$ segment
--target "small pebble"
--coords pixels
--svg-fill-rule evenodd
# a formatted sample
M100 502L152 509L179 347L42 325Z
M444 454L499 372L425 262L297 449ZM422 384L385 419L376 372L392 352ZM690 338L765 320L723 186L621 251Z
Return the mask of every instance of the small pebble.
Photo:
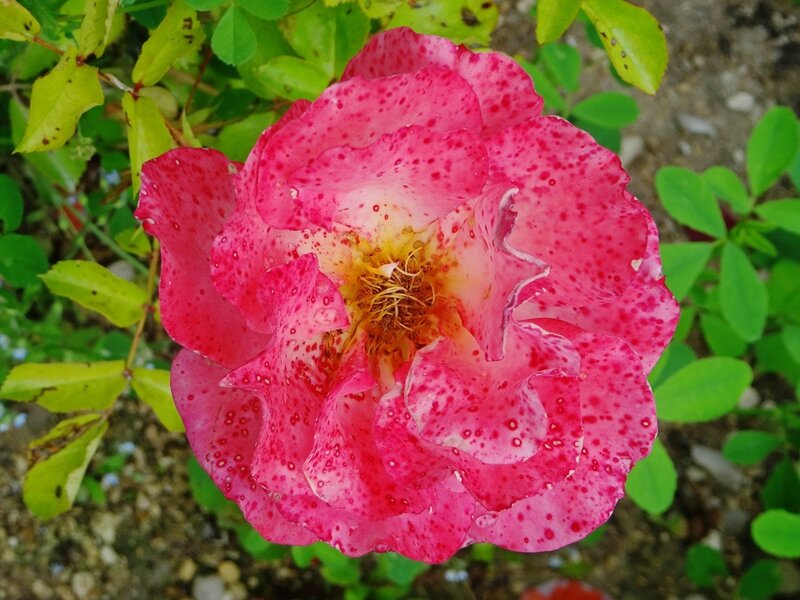
M642 137L637 135L632 136L624 136L621 140L621 144L619 156L623 166L628 167L640 156L644 149L644 141Z
M741 409L751 409L757 407L760 402L760 394L752 387L748 387L743 392L738 402L738 407Z
M452 583L461 583L467 581L469 576L467 571L462 569L447 569L444 573L444 577L447 582Z
M237 565L231 561L224 561L218 565L218 571L219 575L224 582L230 584L239 580L241 573Z
M221 600L225 594L225 584L219 576L215 575L207 575L198 577L194 580L192 588L192 595L194 600Z
M691 448L691 456L695 463L702 467L711 474L712 477L725 486L732 489L740 489L745 482L746 478L742 472L729 461L718 451L708 447L700 445L693 445Z
M195 562L190 558L185 558L181 563L178 570L178 576L182 581L187 582L192 580L195 575L197 570L197 566Z
M717 135L717 130L715 126L707 120L697 116L684 113L678 113L677 118L679 124L682 129L689 133L714 137Z
M755 99L751 93L741 91L734 94L726 100L726 105L729 109L737 112L748 113L752 111L755 107Z
M95 585L95 580L93 575L88 572L77 572L72 577L70 586L73 592L79 600L86 598L88 598L94 589Z

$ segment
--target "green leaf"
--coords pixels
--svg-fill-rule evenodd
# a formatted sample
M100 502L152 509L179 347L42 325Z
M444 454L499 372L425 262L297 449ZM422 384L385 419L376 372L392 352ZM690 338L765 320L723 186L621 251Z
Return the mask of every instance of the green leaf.
M767 286L769 297L769 315L784 314L800 322L800 263L785 259L781 259L772 266Z
M752 202L744 185L736 174L731 170L722 166L713 166L706 170L702 175L703 178L717 197L728 203L735 212L739 214L745 215L749 213L752 207Z
M112 23L119 0L88 0L85 4L85 12L81 27L76 35L79 56L86 57L92 54L98 57L102 55L109 42L112 30Z
M569 92L574 92L578 90L581 68L581 57L577 50L568 44L558 43L552 43L542 47L539 52L539 58L549 74L556 83Z
M800 234L800 199L782 199L762 203L756 207L755 212L767 221L782 229L796 234Z
M713 253L713 245L709 243L698 242L690 243L683 243L661 244L661 252L664 272L667 285L678 301L682 300L692 287Z
M786 325L782 332L783 341L790 355L794 361L800 363L800 326L794 325Z
M213 143L213 147L222 152L230 159L234 161L244 162L260 136L267 127L275 122L277 115L272 112L252 114L237 122L223 128Z
M600 36L606 51L617 72L623 80L650 94L655 94L666 70L668 56L666 39L657 20L646 10L622 0L584 0L582 7L593 23Z
M78 492L82 478L108 426L108 422L95 414L79 416L61 421L46 435L31 442L29 449L29 460L31 465L26 476L23 486L23 499L26 505L40 519L48 519L67 510L71 507Z
M658 386L654 391L659 419L673 422L702 422L715 419L728 413L734 408L745 389L751 384L753 376L750 366L742 361L725 357L713 357L698 360L684 367Z
M166 15L144 44L132 72L132 80L141 86L151 86L160 81L174 63L178 60L199 49L205 38L205 34L195 11L185 4L184 0L177 0L170 5Z
M737 333L747 341L752 342L760 338L766 322L768 299L766 288L745 253L736 245L729 242L723 247L721 261L720 284L720 305L723 315Z
M740 596L747 600L767 600L780 590L782 581L782 577L779 563L773 560L765 559L760 559L750 566L740 579L738 591Z
M790 165L798 149L798 129L795 116L791 109L784 107L773 107L762 117L753 130L747 144L746 153L746 168L751 190L754 197L758 197L770 187Z
M33 17L29 11L14 0L0 0L0 39L6 39L16 41L29 41L40 32L40 23Z
M23 138L16 147L16 152L33 152L57 148L63 145L75 132L79 117L90 108L103 104L104 98L98 78L98 69L84 64L77 65L74 51L67 52L50 73L36 80L33 85L29 118Z
M177 411L170 388L170 371L164 370L134 368L132 374L131 385L140 399L152 408L158 418L168 431L181 432L185 430L182 420Z
M0 174L0 219L3 223L3 233L9 233L17 229L22 222L23 208L23 200L19 189L16 183L8 175Z
M78 182L86 168L87 159L75 155L70 147L63 147L43 153L31 153L24 156L25 160L50 182L56 183L71 192L75 190ZM22 140L29 116L29 109L16 97L12 97L9 103L9 118L11 122L12 142L18 145Z
M798 143L798 149L794 157L787 170L789 177L797 191L800 192L800 141ZM800 140L800 119L797 120L797 130L798 128L797 137Z
M236 4L255 16L261 19L268 20L276 20L286 15L289 9L289 0L236 0Z
M735 432L725 443L723 447L723 455L732 462L742 465L751 465L760 462L780 446L780 439L772 434L756 430L743 430Z
M707 343L713 354L717 356L722 356L737 357L744 353L747 347L747 342L724 320L710 313L702 313L700 320L700 328Z
M30 402L34 402L53 412L72 412L80 410L102 410L108 408L125 388L127 383L124 373L124 360L88 363L25 363L12 369L0 390L0 396L13 400Z
M255 54L257 47L257 39L254 31L241 9L234 5L228 9L218 23L211 40L211 45L214 52L223 62L235 66L246 62Z
M785 345L784 338L781 334L773 334L771 335L766 335L755 343L754 348L757 360L756 365L758 369L767 372L779 373L792 383L796 382L800 382L800 364L793 359Z
M703 179L697 174L685 168L669 166L661 168L657 173L655 180L656 189L666 210L678 222L696 230L717 237L725 236L726 229L722 214L713 194Z
M756 517L751 526L751 533L756 544L767 553L780 557L793 559L800 558L800 515L790 513L784 510L769 510Z
M566 101L557 90L556 86L544 72L540 68L524 59L518 57L517 60L522 67L532 78L536 92L543 97L545 104L545 109L550 113L560 113L566 108Z
M670 377L684 367L697 359L697 356L693 349L687 344L673 339L649 374L648 380L652 387L655 387Z
M15 234L0 236L0 276L11 285L17 287L28 287L34 285L38 282L38 275L45 272L48 267L47 257L38 242L31 236Z
M386 28L407 26L420 33L445 36L457 43L488 46L491 34L497 24L499 12L496 3L483 0L454 0L443 2L434 0L425 2L403 2L397 8Z
M556 40L562 35L577 16L583 0L539 0L536 9L536 37L540 45Z
M762 505L767 509L784 509L796 513L800 512L800 478L792 459L787 456L782 459L773 469L767 481L761 491Z
M209 11L222 5L227 0L185 0L186 4L195 9L201 11Z
M429 565L407 558L400 554L389 552L390 553L377 554L376 559L379 564L384 570L389 581L399 586L408 586L415 580L417 576L429 569Z
M629 475L625 487L626 493L637 506L650 513L656 515L663 513L672 505L677 488L677 472L671 459L659 439L656 439L650 454L634 466Z
M278 25L285 38L297 54L324 73L329 81L341 74L347 62L363 46L369 31L369 20L356 6L344 5L329 9L318 3L307 9L283 19ZM292 77L289 72L285 77Z
M638 118L639 110L635 100L628 95L615 92L602 92L589 97L575 105L572 111L573 115L585 121L605 127L618 129L632 123Z
M259 75L262 82L274 91L276 95L292 100L305 99L314 100L325 90L330 81L328 75L312 64L300 58L292 56L281 56L269 61L259 69Z
M276 22L250 18L250 23L253 28L257 38L257 50L251 59L237 66L238 71L248 89L263 98L272 99L276 97L275 92L261 81L258 69L271 59L284 55L293 54L293 50L288 44L280 31Z
M148 300L146 292L140 287L115 275L105 267L88 261L67 260L58 262L45 274L40 276L52 293L69 298L86 308L98 312L119 327L127 327L137 322L144 314L144 305Z
M121 100L126 119L132 176L132 186L134 195L138 193L140 183L142 166L145 162L166 152L174 146L174 141L158 108L153 100L144 96L134 98L131 94L126 92Z
M216 485L210 477L193 456L190 456L187 462L189 485L196 502L203 508L212 513L216 513L230 504L222 492Z
M704 544L695 544L690 547L687 553L685 567L687 576L699 586L709 588L714 586L715 578L727 576L729 572L723 556L719 551Z
M142 227L127 228L116 234L114 238L123 250L140 257L146 257L151 251L151 244Z
M235 528L238 540L242 547L254 558L258 560L273 560L285 558L289 554L289 549L287 546L271 543L264 539L253 527L247 523Z

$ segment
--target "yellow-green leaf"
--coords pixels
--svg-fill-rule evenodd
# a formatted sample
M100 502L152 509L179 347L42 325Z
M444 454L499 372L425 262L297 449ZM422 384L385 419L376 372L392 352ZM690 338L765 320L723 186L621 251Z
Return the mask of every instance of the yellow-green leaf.
M165 17L144 44L132 72L132 79L140 85L151 86L158 82L166 73L174 62L199 48L205 38L204 31L195 11L181 0L177 0L170 6Z
M87 467L108 427L108 423L95 413L76 417L62 421L44 436L32 442L29 447L29 460L31 464L23 485L23 501L38 518L47 519L66 511L72 506Z
M102 55L110 39L115 12L118 4L118 0L85 0L84 16L81 27L76 36L79 55L85 57L93 54L98 57Z
M658 88L665 72L668 58L666 39L657 20L646 10L622 0L584 0L582 8L593 22L608 55L617 72L623 80L650 94L654 94Z
M557 40L566 30L569 26L576 18L582 4L582 0L539 0L537 4L537 13L536 36L539 43L543 44Z
M152 250L151 244L142 227L126 228L113 237L123 250L140 257L146 257Z
M40 31L40 25L27 9L14 0L0 0L0 39L6 39L16 41L28 41Z
M423 2L403 2L399 5L389 21L387 28L407 26L418 32L445 36L458 43L488 45L491 34L498 21L498 7L494 2L482 0L457 0L445 2L430 0Z
M0 397L18 401L34 402L53 412L72 412L80 410L102 410L108 408L125 388L127 383L124 373L125 366L123 360L87 363L25 363L12 369L0 390Z
M131 383L132 387L141 400L151 407L160 421L170 432L184 432L184 426L181 418L176 409L170 387L170 371L150 369L134 368Z
M140 186L141 166L148 160L156 157L171 149L174 145L174 141L156 104L152 99L142 96L135 98L131 94L126 92L123 97L122 104L126 118L132 174L132 185L134 194L137 194Z
M24 136L16 148L17 152L31 152L49 150L60 147L70 139L74 133L80 116L92 107L103 104L104 97L97 75L97 69L84 64L77 64L74 49L64 55L60 61L50 73L36 80L32 89L30 113Z
M144 306L147 301L147 295L144 289L115 275L105 267L89 261L66 260L57 263L46 273L40 276L52 293L69 298L86 308L100 313L115 325L122 327L127 327L137 322L144 315Z

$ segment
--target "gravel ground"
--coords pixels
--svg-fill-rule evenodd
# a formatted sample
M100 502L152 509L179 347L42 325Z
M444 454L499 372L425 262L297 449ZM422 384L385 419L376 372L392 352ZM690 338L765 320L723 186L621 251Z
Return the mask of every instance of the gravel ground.
M0 600L57 599L61 600L144 599L243 600L247 598L341 598L341 590L327 587L316 569L299 570L288 560L256 562L243 552L234 537L196 506L188 488L186 468L187 448L182 436L166 433L146 410L129 401L119 402L110 431L93 464L94 468L123 443L133 441L132 454L115 481L108 479L106 507L83 501L67 514L46 523L35 520L22 504L20 483L26 470L25 445L52 424L51 417L29 406L27 424L0 435ZM653 0L642 3L664 24L670 46L670 64L663 86L655 98L633 91L642 112L639 121L624 131L623 156L633 178L631 189L654 211L665 239L680 239L681 232L657 206L652 182L657 168L671 163L699 170L718 163L743 173L745 141L753 125L768 107L778 103L800 110L800 7L779 0ZM715 451L736 423L723 419L705 426L664 428L662 438L675 459L681 476L677 502L661 520L650 519L624 499L599 542L592 546L577 546L546 555L518 556L507 554L491 565L470 560L468 551L459 555L469 576L465 582L450 582L445 567L435 567L418 579L414 595L426 598L515 598L531 584L549 579L565 568L620 599L710 600L733 597L734 580L726 581L720 589L699 596L683 574L683 556L689 544L700 540L722 549L733 570L757 556L749 540L749 521L758 509L755 487L766 476L760 466L741 471L723 462ZM533 27L525 15L531 2L503 2L503 22L495 37L496 48L528 55L533 47ZM579 27L569 33L590 58L580 93L618 88L608 73L603 52L589 48ZM785 563L785 597L800 595L800 575L792 564Z

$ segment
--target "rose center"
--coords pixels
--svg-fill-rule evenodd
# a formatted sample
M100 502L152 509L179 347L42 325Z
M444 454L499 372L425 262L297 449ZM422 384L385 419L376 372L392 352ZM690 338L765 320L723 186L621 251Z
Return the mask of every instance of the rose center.
M394 239L392 243L374 247L362 245L356 252L358 256L341 289L352 318L350 336L361 330L366 336L367 353L374 357L390 356L405 361L413 355L414 351L435 339L439 332L439 320L437 316L437 281L440 277L440 261L434 257L429 257L426 246L422 241L413 239L405 242Z

